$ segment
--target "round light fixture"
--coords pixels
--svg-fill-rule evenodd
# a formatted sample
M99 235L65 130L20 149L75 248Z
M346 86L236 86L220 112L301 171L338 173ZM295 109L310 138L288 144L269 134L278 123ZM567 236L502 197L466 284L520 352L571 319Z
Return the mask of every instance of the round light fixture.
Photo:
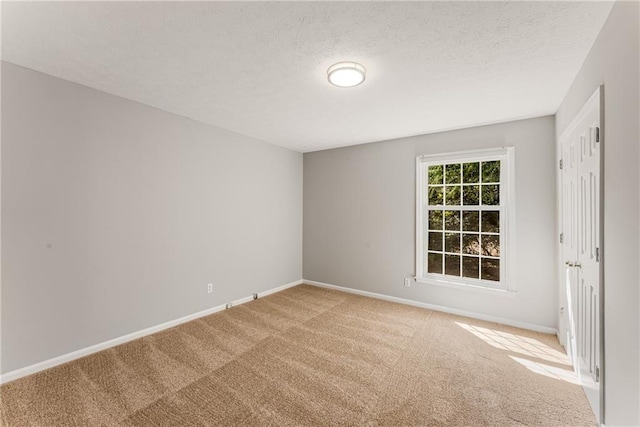
M332 84L339 87L352 87L361 84L365 79L366 70L362 65L354 62L341 62L331 66L327 71L328 77L328 81Z

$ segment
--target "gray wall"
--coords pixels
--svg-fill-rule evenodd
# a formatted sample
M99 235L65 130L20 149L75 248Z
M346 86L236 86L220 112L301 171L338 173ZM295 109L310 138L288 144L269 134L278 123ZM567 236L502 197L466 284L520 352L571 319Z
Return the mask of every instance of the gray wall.
M555 328L557 324L557 298L555 268L556 251L555 218L555 126L553 116L539 118L311 153L304 154L304 218L303 273L305 279L374 292L537 325ZM515 146L515 206L516 216L514 257L517 292L498 295L467 289L455 289L416 283L409 288L403 287L403 278L415 275L415 160L417 155L500 147Z
M640 193L638 164L640 140L639 121L640 113L639 28L640 12L638 2L617 2L573 84L557 113L557 135L561 134L582 106L600 84L604 84L604 181L605 237L604 242L605 290L604 294L605 314L605 367L604 372L605 400L605 424L610 425L640 425L639 340L639 325L638 321L640 276L638 268L639 252L639 197Z
M2 65L2 373L9 371L300 279L302 259L302 155L236 134L7 63ZM206 294L206 283L214 283L214 293Z

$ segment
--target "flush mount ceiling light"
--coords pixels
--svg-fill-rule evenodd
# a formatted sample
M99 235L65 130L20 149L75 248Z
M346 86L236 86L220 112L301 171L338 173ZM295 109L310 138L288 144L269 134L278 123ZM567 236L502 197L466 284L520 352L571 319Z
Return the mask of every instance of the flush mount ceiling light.
M366 70L362 65L354 62L340 62L330 67L327 72L328 76L328 81L332 84L339 87L352 87L361 84L365 79Z

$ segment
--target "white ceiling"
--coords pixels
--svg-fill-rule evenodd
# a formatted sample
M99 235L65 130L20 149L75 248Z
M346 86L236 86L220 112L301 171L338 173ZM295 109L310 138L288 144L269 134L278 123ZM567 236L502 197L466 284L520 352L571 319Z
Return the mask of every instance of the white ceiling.
M2 56L4 60L288 148L304 152L555 113L611 9L612 2L303 2L295 3L273 2L2 2ZM367 81L356 88L342 89L331 86L326 79L326 68L341 60L359 61L367 68Z

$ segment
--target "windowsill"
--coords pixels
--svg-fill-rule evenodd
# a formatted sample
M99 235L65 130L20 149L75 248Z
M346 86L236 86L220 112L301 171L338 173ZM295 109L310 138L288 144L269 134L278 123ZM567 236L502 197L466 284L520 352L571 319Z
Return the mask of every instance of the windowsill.
M486 286L479 284L471 284L455 282L444 280L425 278L417 278L414 280L418 283L443 287L454 289L466 290L494 295L507 296L515 296L517 292L509 289Z

